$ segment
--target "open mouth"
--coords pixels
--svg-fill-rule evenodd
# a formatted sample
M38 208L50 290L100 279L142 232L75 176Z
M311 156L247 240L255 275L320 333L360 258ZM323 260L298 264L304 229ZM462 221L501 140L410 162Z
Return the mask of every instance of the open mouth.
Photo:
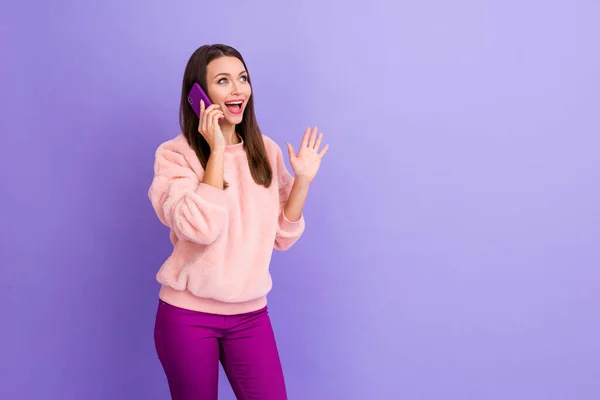
M241 100L237 100L235 101L225 102L225 106L227 107L229 111L235 114L237 114L241 113L243 101Z

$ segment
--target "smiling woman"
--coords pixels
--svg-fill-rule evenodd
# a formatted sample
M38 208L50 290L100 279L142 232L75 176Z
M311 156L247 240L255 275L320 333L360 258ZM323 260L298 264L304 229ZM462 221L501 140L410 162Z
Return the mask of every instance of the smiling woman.
M225 144L237 144L244 141L251 173L256 183L268 186L272 178L272 171L267 161L265 145L255 116L250 77L243 56L235 49L225 44L199 47L189 59L183 77L180 107L180 126L190 146L194 149L203 168L206 168L211 151L220 152ZM201 104L201 112L206 113L202 122L187 103L187 95L196 81L208 95L213 104L206 109ZM217 130L214 137L208 125L215 116L224 118L214 125ZM231 101L239 104L238 108L227 106Z
M310 186L317 173L328 146L321 147L322 136L315 128L305 130L298 154L288 143L288 154L295 177L291 176L285 165L281 148L271 139L261 133L255 116L250 75L239 51L224 45L201 46L192 55L186 67L182 86L180 116L181 134L159 146L156 152L153 181L149 190L149 196L159 220L170 229L173 252L158 270L157 280L162 284L154 331L156 350L166 375L173 399L217 399L219 359L238 399L247 399L250 393L261 399L287 399L285 381L267 308L266 296L272 287L269 266L273 250L287 250L298 240L304 231L303 209ZM198 116L188 101L188 92L197 83L212 102L208 107L201 101Z

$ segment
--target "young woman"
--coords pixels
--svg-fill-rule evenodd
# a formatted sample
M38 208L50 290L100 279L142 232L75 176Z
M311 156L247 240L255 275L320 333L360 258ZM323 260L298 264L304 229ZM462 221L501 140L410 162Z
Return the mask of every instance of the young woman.
M238 399L287 399L284 379L266 303L266 296L272 285L269 268L273 249L286 250L296 242L304 230L303 208L311 184L329 145L321 148L322 136L315 128L305 130L298 153L289 143L287 148L294 179L286 168L281 148L271 139L261 133L255 115L250 76L240 52L226 45L206 45L197 49L188 61L183 78L180 109L181 134L159 146L155 155L154 177L148 194L159 220L169 228L173 250L156 275L161 286L154 333L156 349L174 400L217 399L219 360ZM187 101L187 95L195 82L199 83L213 104L207 107L202 101L199 119Z

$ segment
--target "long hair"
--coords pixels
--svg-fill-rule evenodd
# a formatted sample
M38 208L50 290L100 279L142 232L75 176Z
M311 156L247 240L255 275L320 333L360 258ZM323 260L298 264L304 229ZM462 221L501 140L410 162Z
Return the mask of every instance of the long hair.
M195 151L202 166L205 170L210 154L210 148L206 140L198 131L199 119L187 101L187 95L196 81L207 94L206 77L207 66L212 60L226 56L235 57L241 61L248 74L248 82L251 86L251 80L248 69L241 54L233 47L222 44L201 46L192 54L186 66L183 78L179 116L180 127L189 145ZM257 122L254 106L254 92L252 92L245 109L241 123L235 126L235 132L242 138L251 174L255 182L268 188L271 184L273 172L269 162L261 132ZM224 188L228 188L228 184L224 182Z

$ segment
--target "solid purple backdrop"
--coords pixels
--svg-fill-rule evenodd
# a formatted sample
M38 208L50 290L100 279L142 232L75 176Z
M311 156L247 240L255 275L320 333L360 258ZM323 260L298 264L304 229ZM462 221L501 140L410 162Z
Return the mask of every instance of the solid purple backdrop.
M589 400L600 398L599 291L600 271L600 159L599 5L593 1L324 2L132 2L5 1L0 8L1 92L0 375L0 399L90 400L167 399L167 386L153 348L152 333L158 286L153 277L170 250L167 231L157 220L147 197L156 145L178 134L177 117L181 78L188 56L201 44L222 42L234 45L245 55L253 78L258 117L263 131L283 147L288 140L297 147L305 127L318 124L331 148L307 202L307 233L290 252L275 254L272 267L275 284L269 303L292 399L531 400ZM224 399L234 398L224 379L221 384Z

